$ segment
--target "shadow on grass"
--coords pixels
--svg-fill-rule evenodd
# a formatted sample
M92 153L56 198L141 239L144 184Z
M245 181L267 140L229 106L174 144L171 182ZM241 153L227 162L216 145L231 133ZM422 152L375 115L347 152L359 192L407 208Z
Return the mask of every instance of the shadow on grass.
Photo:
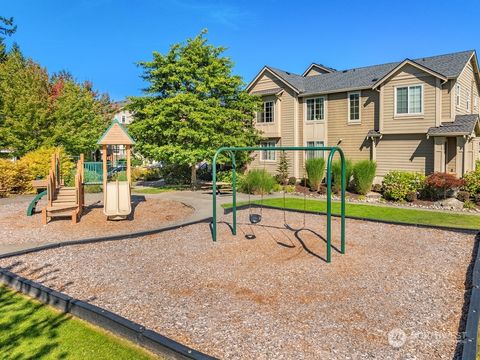
M59 345L57 338L59 337L58 330L61 325L70 318L64 314L53 314L49 312L40 311L45 307L42 304L29 301L0 285L0 357L17 360L24 360L50 358L51 354ZM67 352L56 353L55 358L62 359L68 356Z

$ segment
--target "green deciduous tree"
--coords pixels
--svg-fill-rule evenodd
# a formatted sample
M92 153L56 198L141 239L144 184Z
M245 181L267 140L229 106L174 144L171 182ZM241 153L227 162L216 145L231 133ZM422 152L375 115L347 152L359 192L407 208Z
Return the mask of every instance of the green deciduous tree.
M228 57L222 56L226 48L209 45L205 37L206 31L202 31L199 35L183 44L176 44L171 47L168 53L164 55L154 51L153 60L139 63L144 71L143 77L149 84L145 91L145 96L131 99L130 109L135 112L135 120L129 128L137 142L137 149L146 157L178 164L189 165L192 170L192 185L196 182L195 167L199 162L210 160L217 148L221 146L242 146L253 145L258 142L258 134L253 125L254 112L258 109L259 99L246 93L243 89L244 85L240 77L232 74L233 63Z
M39 147L47 142L52 125L49 119L49 96L50 86L48 73L37 64L30 60L24 58L19 49L15 47L0 65L0 148L7 148L15 151L14 155L18 156Z
M55 77L52 88L51 99L51 107L52 111L51 116L55 123L51 136L54 144L63 146L67 152L71 154L90 153L97 147L96 143L99 138L107 126L111 115L111 108L110 103L107 97L99 97L91 89L90 84L81 84L74 82L71 76L61 75Z
M13 155L19 156L43 146L63 146L70 155L77 155L82 152L88 154L96 148L96 142L106 127L111 118L113 109L107 96L100 96L93 91L90 83L77 83L72 76L64 72L50 77L47 71L32 60L24 57L18 47L14 46L0 65L0 148L14 150Z

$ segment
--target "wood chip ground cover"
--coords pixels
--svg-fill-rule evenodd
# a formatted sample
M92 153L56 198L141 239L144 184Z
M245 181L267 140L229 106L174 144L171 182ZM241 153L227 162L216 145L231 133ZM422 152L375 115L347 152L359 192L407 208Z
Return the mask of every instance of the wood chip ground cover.
M306 215L307 230L290 231L285 228L282 211L263 208L261 226L248 225L248 210L239 211L239 231L235 238L225 223L219 224L219 241L212 243L208 224L198 224L142 238L61 248L0 260L0 266L78 298L108 309L194 348L220 358L237 359L406 359L451 359L456 356L457 336L462 319L467 272L475 242L475 233L462 233L351 220L347 220L347 252L344 256L333 250L331 264L325 263L325 217L317 215ZM287 213L287 222L293 228L302 229L303 214ZM334 245L339 246L339 221L333 219ZM255 233L257 239L247 240L244 234ZM230 221L232 215L226 215L223 220Z

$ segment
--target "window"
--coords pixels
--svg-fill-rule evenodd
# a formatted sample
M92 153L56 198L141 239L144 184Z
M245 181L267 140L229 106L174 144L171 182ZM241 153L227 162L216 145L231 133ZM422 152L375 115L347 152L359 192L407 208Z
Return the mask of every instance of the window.
M124 125L125 123L126 118L125 115L122 115L122 116L121 120Z
M260 156L260 160L265 161L274 161L276 160L275 151L261 151ZM261 142L261 146L264 147L274 147L276 146L276 142L274 141L263 141L265 142Z
M399 87L395 88L396 92L396 108L395 115L407 115L422 114L423 110L423 85L415 85L413 86Z
M270 123L274 122L274 102L272 101L265 101L263 105L263 112L260 113L258 117L258 122L261 123Z
M349 119L348 117L349 122L360 122L360 95L359 91L354 93L349 93L348 96L348 107Z
M470 111L471 94L471 92L469 91L467 91L466 104L466 110L469 111Z
M455 102L457 107L460 106L461 89L461 87L458 83L455 87L455 100L456 98Z
M310 150L306 151L306 159L319 158L323 158L324 156L324 151L320 150ZM324 146L324 142L322 141L307 141L306 146L309 147L322 147Z
M308 99L306 101L306 120L310 121L319 120L324 120L324 100L323 96L318 98L314 98Z
M476 111L478 108L479 99L478 96L475 96L474 99L474 107Z

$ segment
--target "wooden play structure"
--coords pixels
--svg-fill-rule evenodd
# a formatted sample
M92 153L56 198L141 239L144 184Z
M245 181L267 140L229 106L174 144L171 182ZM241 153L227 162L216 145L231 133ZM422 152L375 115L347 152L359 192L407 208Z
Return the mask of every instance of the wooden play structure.
M48 203L42 210L42 218L43 224L47 224L49 220L54 217L71 217L73 225L77 222L82 213L84 205L83 165L84 161L84 157L82 153L76 165L75 186L71 187L64 186L61 171L61 166L59 154L52 154L51 165L48 177L46 181L46 194Z
M104 202L104 213L109 220L119 220L126 219L131 212L131 192L130 188L131 180L131 149L135 142L128 133L125 127L123 126L115 119L96 144L102 146L103 180ZM124 161L120 162L118 158L125 155Z

